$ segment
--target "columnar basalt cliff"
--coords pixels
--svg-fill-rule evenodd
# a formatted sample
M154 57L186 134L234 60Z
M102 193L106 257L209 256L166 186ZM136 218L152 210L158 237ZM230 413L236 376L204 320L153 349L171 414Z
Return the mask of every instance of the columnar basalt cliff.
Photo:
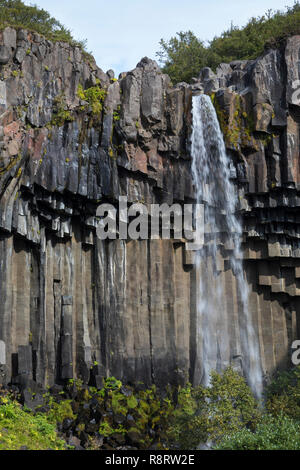
M155 62L145 59L131 72L116 81L111 73L105 74L77 48L61 43L53 44L39 36L7 28L1 35L0 59L1 63L1 201L0 205L1 247L1 288L0 327L2 380L26 383L32 380L44 385L78 376L98 383L102 376L113 375L128 381L167 383L179 376L183 382L188 373L190 361L190 273L184 257L184 251L169 241L143 242L101 241L96 238L96 210L100 202L107 201L118 204L119 195L128 196L128 201L145 203L182 201L192 197L189 155L185 148L186 137L184 116L188 107L190 92L172 88L168 77L163 75Z
M230 64L220 64L215 74L208 68L202 70L199 79L195 79L195 87L211 95L217 112L228 150L232 157L232 176L235 180L238 188L241 213L243 217L245 268L250 288L250 307L255 321L260 344L262 366L266 379L278 368L290 367L291 343L299 337L300 253L299 228L299 127L300 119L299 83L299 64L300 36L295 36L290 38L276 50L267 50L263 56L254 61L236 61Z
M240 212L244 221L244 239L245 267L250 288L250 305L259 338L264 374L271 374L276 368L288 366L291 341L297 337L300 287L299 164L299 134L300 112L293 86L300 79L299 64L300 36L292 37L281 49L269 51L256 61L221 64L216 74L205 68L193 85L181 84L173 86L154 61L144 58L134 70L115 79L111 72L104 73L78 48L62 43L53 43L36 34L9 28L0 33L0 192L0 292L0 382L47 385L81 376L86 383L100 384L103 376L113 375L127 382L155 383L162 386L168 383L200 382L202 368L197 339L197 277L193 254L186 250L185 240L101 241L96 236L96 209L101 202L118 203L119 196L128 196L128 202L182 204L193 201L194 195L191 173L190 140L192 95L201 92L209 93L215 105L232 159L232 175L239 193ZM232 248L224 243L219 266L228 297L224 312L233 333L238 320L239 302L235 280L228 262ZM233 361L237 359L237 352L232 350Z

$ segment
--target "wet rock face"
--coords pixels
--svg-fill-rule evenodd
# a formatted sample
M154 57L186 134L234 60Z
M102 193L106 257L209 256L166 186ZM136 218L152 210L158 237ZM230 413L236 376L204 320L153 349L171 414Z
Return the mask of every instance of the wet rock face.
M100 202L117 204L119 196L127 196L129 202L183 204L193 200L189 147L192 93L204 91L212 94L233 164L232 173L238 188L241 212L244 216L246 271L251 291L250 307L255 319L265 374L287 364L291 342L297 335L300 257L298 217L299 106L295 100L294 86L298 79L299 37L290 38L285 48L269 51L256 61L221 64L215 74L208 69L203 70L192 86L181 84L173 87L154 61L144 57L133 71L122 74L117 81L111 70L106 74L78 48L62 43L53 43L36 34L7 28L0 36L0 287L2 298L0 309L0 383L12 381L22 387L60 383L76 377L99 387L103 376L115 376L129 383L140 381L150 384L184 383L188 379L197 384L201 378L201 364L197 334L197 276L192 255L183 241L165 240L139 241L102 241L96 238L96 211ZM238 318L239 304L235 279L230 268L230 247L224 246L220 268L228 298L226 309L234 320Z
M228 148L236 168L235 181L239 191L241 208L244 221L244 245L245 267L251 291L250 298L250 307L256 320L261 350L264 374L269 375L277 368L290 366L291 343L299 336L300 295L299 272L300 268L299 213L299 158L300 92L299 70L300 36L290 37L280 49L266 51L263 56L254 61L244 61L220 65L215 74L206 70L204 77L202 72L193 87L205 89L208 85L207 76L214 85L212 96Z

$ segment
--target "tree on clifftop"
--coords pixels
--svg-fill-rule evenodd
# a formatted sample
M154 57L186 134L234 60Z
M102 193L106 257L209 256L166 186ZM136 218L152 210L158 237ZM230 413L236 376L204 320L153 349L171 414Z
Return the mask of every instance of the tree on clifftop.
M240 28L233 25L226 31L205 45L203 41L195 36L191 31L178 33L168 41L160 40L160 50L157 55L165 73L169 74L174 84L183 81L190 82L193 77L197 77L202 67L208 66L214 69L222 62L229 63L234 60L249 60L254 59L263 53L266 47L277 47L285 38L296 34L300 34L300 2L296 0L292 7L286 7L286 11L275 11L269 10L263 17L251 18L245 26Z
M196 37L192 31L177 33L177 36L173 37L167 42L162 39L160 42L161 50L156 54L159 58L160 62L164 64L164 72L168 74L174 83L177 83L181 81L189 82L192 77L198 75L201 68L205 66L207 62L207 50L203 42Z

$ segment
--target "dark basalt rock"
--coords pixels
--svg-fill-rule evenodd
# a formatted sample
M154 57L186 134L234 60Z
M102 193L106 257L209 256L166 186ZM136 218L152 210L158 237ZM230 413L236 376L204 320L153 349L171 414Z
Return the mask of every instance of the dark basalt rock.
M4 45L0 46L0 64L7 64L9 61L11 57L11 52L7 46L2 46Z
M225 133L226 143L232 159L232 173L239 195L239 209L244 221L244 240L245 268L251 293L250 304L261 346L263 368L266 375L289 362L290 345L298 332L300 263L299 226L299 136L300 110L293 87L299 78L297 64L300 46L298 35L287 40L286 47L270 50L256 60L221 64L215 73L208 69L203 70L192 85L181 83L174 87L153 60L144 57L135 69L115 79L112 71L105 73L85 57L79 48L49 41L40 36L7 28L0 38L0 58L2 77L0 84L0 287L3 294L0 310L0 383L14 382L26 389L34 383L43 387L78 378L100 389L105 376L115 376L128 383L182 384L189 380L197 384L201 378L201 362L197 345L197 280L194 257L186 249L185 240L101 241L96 238L96 209L101 202L108 202L117 205L119 196L127 196L129 203L192 203L194 196L190 167L191 102L193 93L212 92L221 123L223 118L237 127L231 136ZM231 250L223 244L224 262L221 270L228 293L228 303L223 313L232 325L238 313L238 300L234 277L227 263ZM91 107L77 95L79 83L85 90L96 85L106 91L102 114L93 115ZM53 121L59 110L63 116L62 122ZM74 384L73 397L78 392Z

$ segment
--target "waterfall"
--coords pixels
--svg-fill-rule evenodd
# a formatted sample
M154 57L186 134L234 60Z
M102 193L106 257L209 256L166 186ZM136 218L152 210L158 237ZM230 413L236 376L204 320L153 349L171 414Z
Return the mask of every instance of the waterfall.
M197 337L201 366L201 381L205 386L209 385L211 370L220 371L233 364L243 373L256 396L262 397L262 375L259 345L248 303L249 290L247 282L244 277L242 249L241 251L242 226L236 214L238 197L235 186L231 180L230 160L227 155L224 141L215 110L210 98L205 95L193 96L192 170L196 192L197 204L204 204L204 245L197 253ZM234 313L232 291L226 293L226 276L224 264L234 273L232 277L237 295L235 305L238 305L238 311Z

